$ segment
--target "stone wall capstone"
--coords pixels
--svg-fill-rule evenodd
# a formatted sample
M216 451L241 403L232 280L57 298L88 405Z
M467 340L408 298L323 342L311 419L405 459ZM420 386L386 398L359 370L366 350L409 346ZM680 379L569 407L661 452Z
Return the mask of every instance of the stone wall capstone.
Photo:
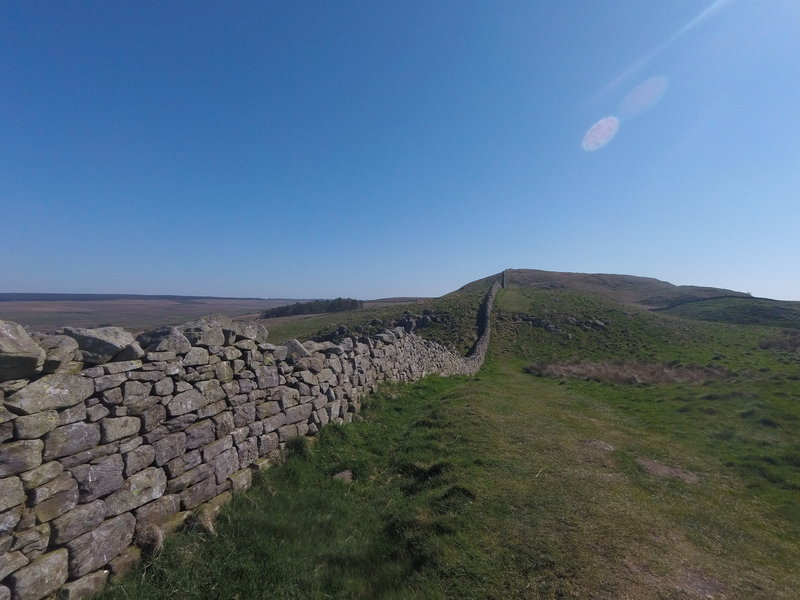
M175 528L192 511L217 502L250 485L252 470L266 467L291 437L313 435L328 423L349 423L360 408L360 400L384 381L411 382L432 373L444 376L476 373L482 366L489 342L491 306L499 285L495 283L487 292L478 315L479 338L466 358L397 326L372 336L348 336L338 343L291 340L282 346L269 345L263 325L214 316L175 327L162 327L134 338L122 329L107 327L96 329L63 328L57 336L32 336L16 323L0 321L0 600L39 600L59 590L59 598L87 598L101 590L110 576L123 572L147 545Z

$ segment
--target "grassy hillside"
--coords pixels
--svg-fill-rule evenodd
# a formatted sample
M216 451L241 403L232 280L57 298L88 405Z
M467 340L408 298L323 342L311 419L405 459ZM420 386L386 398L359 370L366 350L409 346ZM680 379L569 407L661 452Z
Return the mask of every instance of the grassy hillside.
M794 599L800 582L800 356L794 350L762 344L783 334L776 328L688 320L623 305L574 290L501 289L495 304L495 329L488 363L476 378L428 378L412 386L388 388L368 401L363 422L326 428L311 450L299 449L221 513L215 538L195 525L172 538L163 553L104 594L103 598L490 598L673 599ZM449 307L467 324L467 295ZM353 483L332 480L332 475L345 469L353 471ZM633 383L640 374L657 373L654 384Z
M753 325L762 325L800 329L800 302L791 302L751 298L718 298L684 304L666 311L670 314L686 318L720 322Z

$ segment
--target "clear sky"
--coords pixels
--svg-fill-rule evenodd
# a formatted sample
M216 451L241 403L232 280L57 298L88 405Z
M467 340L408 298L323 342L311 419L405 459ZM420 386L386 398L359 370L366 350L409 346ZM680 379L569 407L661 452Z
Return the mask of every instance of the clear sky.
M319 1L193 2L34 2L6 0L0 4L0 292L138 293L275 297L439 295L507 267L652 276L678 284L714 285L778 299L800 299L800 0Z

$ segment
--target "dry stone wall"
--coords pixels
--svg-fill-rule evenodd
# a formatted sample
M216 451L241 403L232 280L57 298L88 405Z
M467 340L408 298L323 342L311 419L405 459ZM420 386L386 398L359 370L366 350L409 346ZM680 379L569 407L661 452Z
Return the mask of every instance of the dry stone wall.
M147 332L136 339L119 328L63 329L59 335L32 337L19 325L0 321L0 600L39 600L54 594L71 599L92 597L115 574L122 573L137 560L142 549L155 544L193 511L215 508L232 493L249 487L253 470L265 466L291 437L316 434L326 423L349 423L360 407L360 400L384 381L414 381L428 374L474 374L483 362L490 335L489 318L497 284L486 295L479 316L480 337L467 358L398 327L370 337L348 337L339 343L290 341L282 347L268 344L263 326L216 317Z

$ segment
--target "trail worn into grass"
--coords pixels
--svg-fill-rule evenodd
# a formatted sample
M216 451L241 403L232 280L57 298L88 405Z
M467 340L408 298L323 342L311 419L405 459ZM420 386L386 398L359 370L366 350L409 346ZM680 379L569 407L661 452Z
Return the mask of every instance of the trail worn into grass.
M698 455L696 438L648 427L639 416L585 392L585 384L567 385L523 373L520 363L494 358L476 378L429 378L411 386L390 389L370 400L361 423L326 428L308 455L295 456L267 472L250 491L234 500L219 516L216 538L192 526L170 539L163 553L105 592L102 598L592 598L605 599L794 598L800 585L795 567L800 561L797 536L781 536L787 524L713 457ZM636 460L641 457L700 474L698 484L648 474ZM331 477L347 468L353 472L351 484ZM603 440L614 449L587 442Z

